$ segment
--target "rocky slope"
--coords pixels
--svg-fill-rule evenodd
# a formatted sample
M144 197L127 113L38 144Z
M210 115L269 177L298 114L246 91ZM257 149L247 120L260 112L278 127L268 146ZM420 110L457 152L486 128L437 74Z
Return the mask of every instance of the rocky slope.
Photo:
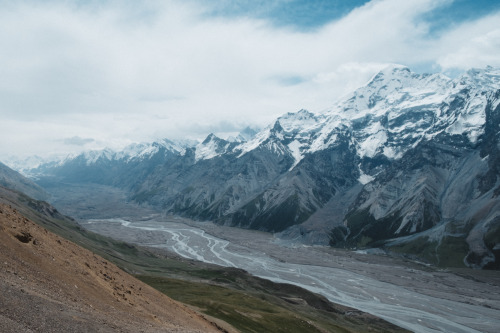
M196 313L185 306L172 300L154 289L130 276L108 261L56 235L37 225L9 205L0 202L0 301L0 332L31 332L35 331L54 332L212 332L219 331L215 326Z
M341 100L326 112L316 114L303 110L285 115L247 141L241 142L229 141L210 135L200 144L171 149L163 143L144 146L133 154L102 152L81 155L56 165L46 165L31 171L39 176L39 184L46 185L56 180L113 185L127 190L130 198L140 203L148 203L166 212L247 228L278 232L282 238L343 247L384 247L405 253L412 253L433 263L498 268L499 242L499 177L500 70L489 67L482 70L471 70L454 80L440 74L416 74L403 66L393 65L378 73L367 84ZM443 259L453 253L453 260Z

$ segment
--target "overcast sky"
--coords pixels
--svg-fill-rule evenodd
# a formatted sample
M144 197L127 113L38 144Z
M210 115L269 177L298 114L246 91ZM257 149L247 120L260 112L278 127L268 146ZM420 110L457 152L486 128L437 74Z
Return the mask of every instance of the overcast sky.
M246 126L263 127L282 114L304 108L314 112L321 112L345 94L362 85L379 70L390 63L404 64L416 72L442 72L453 76L472 67L500 66L500 0L376 0L370 1L326 0L214 0L114 1L80 0L0 1L0 161L16 156L61 154L105 147L118 148L133 142L150 141L159 138L188 138L201 139L210 133L236 132Z

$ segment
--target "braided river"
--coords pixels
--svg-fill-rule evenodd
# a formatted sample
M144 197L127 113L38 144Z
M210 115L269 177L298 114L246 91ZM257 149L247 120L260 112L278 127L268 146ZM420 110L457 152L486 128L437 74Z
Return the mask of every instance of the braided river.
M283 241L267 233L220 226L205 222L195 222L175 216L156 220L136 221L127 221L123 219L88 220L80 223L86 229L110 237L139 245L164 249L183 257L217 265L241 268L256 276L278 282L294 284L327 297L330 301L370 313L397 325L415 332L498 332L500 325L500 276L494 272L478 272L479 277L474 276L475 272L442 270L422 264L378 254L338 250L323 246L307 246Z

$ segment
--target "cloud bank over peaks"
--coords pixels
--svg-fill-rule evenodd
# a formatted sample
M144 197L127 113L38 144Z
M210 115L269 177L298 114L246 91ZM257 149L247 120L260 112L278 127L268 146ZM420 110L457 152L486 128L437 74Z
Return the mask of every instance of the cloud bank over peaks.
M203 139L210 132L237 132L247 126L264 127L282 114L304 108L316 112L331 106L342 96L364 84L377 72L390 63L401 63L414 70L427 72L462 71L472 67L500 66L499 27L500 13L497 7L484 15L448 23L437 30L429 19L433 14L463 3L459 1L400 0L378 0L353 2L350 7L339 2L285 0L274 2L272 14L263 14L270 2L174 0L137 2L133 1L26 1L0 1L0 61L3 65L0 71L0 140L10 143L0 148L0 161L3 154L43 154L99 146L123 146L160 137ZM300 15L316 15L321 24L291 23ZM76 142L67 138L83 138L93 140ZM328 10L317 10L329 4Z

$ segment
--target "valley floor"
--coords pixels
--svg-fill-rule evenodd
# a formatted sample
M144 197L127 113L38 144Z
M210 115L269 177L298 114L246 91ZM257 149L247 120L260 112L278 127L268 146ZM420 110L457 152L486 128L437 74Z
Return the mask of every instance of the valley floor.
M500 324L500 275L493 271L459 270L444 270L388 256L338 250L327 247L308 247L297 244L284 243L267 233L218 226L211 223L196 222L176 217L133 222L118 219L90 220L81 224L89 230L129 242L177 253L184 257L221 265L242 268L255 275L279 282L292 283L326 296L330 301L352 307L375 315L402 327L418 332L496 332Z

